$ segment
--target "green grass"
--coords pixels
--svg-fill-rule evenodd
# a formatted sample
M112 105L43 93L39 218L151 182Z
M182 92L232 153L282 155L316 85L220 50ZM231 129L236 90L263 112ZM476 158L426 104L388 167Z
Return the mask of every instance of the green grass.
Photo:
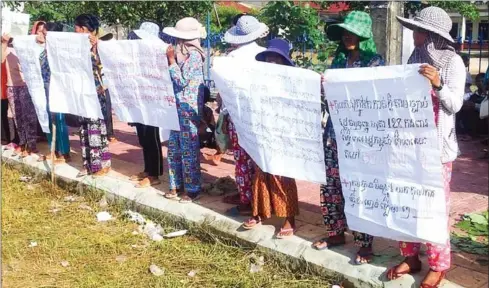
M338 280L326 275L319 269L305 265L300 261L291 261L287 258L239 242L235 239L216 234L204 225L190 225L162 215L155 217L155 222L161 223L166 232L173 231L184 227L189 228L189 234L182 237L156 242L149 241L144 235L133 235L132 232L137 230L137 224L122 219L121 214L123 207L119 204L110 205L107 209L117 219L103 223L97 222L95 216L98 211L102 211L98 204L101 194L88 191L79 202L63 202L64 197L70 195L68 191L53 186L46 180L39 178L33 180L29 183L21 183L18 178L26 173L3 166L2 173L2 282L4 287L329 287L334 282ZM254 256L264 256L265 262L262 273L250 273L250 264ZM152 275L149 271L150 264L155 264L165 270L165 274L159 277ZM84 203L92 207L93 211L84 210L78 207ZM28 247L32 240L38 242L38 247ZM191 270L198 271L195 277L187 276ZM61 261L69 261L69 267L62 267ZM117 261L116 258L122 254L126 261ZM53 207L60 209L56 214L52 212Z

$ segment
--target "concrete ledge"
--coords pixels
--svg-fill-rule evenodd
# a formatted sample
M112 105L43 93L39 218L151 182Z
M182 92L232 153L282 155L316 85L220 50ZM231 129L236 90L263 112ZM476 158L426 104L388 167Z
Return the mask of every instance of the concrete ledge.
M350 282L355 287L416 287L427 268L415 278L408 276L389 282L385 282L384 274L386 268L370 264L360 265L352 265L351 258L346 256L352 253L342 248L332 250L318 251L312 248L310 242L296 236L286 239L274 239L274 228L267 226L261 226L249 231L241 231L241 219L233 219L194 203L186 204L181 204L176 201L169 200L157 194L157 190L153 188L135 189L133 183L109 176L98 178L91 177L75 178L79 170L66 164L56 165L56 176L68 183L76 183L81 188L85 186L95 188L105 192L108 197L122 198L132 202L144 209L152 208L174 216L183 218L188 221L200 223L205 221L209 225L217 230L240 239L307 262L325 268L328 272L340 274ZM50 163L37 162L37 156L31 156L21 159L12 156L12 151L6 150L1 152L3 161L16 167L33 169L36 173L51 174ZM463 287L445 280L441 287L450 288Z

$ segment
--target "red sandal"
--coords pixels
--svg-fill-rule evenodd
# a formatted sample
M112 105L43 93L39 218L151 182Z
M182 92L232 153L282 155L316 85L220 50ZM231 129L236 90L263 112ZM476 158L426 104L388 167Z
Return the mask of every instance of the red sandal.
M439 277L437 281L434 285L427 284L425 283L421 283L420 288L435 288L439 287L440 283L442 282L445 277L446 273L446 271L442 271L444 272L441 272ZM434 271L430 269L430 271L436 272Z

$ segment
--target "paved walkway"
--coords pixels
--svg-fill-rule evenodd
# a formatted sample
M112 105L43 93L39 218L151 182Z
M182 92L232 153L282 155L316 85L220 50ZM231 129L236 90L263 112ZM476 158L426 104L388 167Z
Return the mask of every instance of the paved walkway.
M452 206L450 216L452 224L461 214L488 209L488 161L479 159L483 146L478 142L460 142L462 154L455 163L452 181ZM108 177L114 177L127 182L130 175L140 172L143 166L143 158L134 129L119 121L115 121L115 131L118 142L110 144L110 150L113 156L112 170ZM301 210L297 221L298 231L296 235L310 241L326 237L319 207L319 185L300 181L298 185L300 206ZM488 286L487 266L478 265L479 256L464 253L452 252L453 264L447 277L450 281L465 287L476 288ZM376 238L374 242L374 248L376 256L373 263L383 267L395 264L401 259L398 254L397 243L393 241L380 238ZM234 165L231 155L226 155L219 166L215 166L203 160L201 166L204 183L211 183L221 177L231 176L234 180ZM206 195L199 199L198 204L218 212L222 213L232 206L221 202L221 197ZM79 169L81 165L78 137L79 136L70 136L74 161L69 165ZM356 251L350 239L345 247L335 251L352 257ZM168 191L168 178L167 169L165 166L165 174L162 178L163 182L156 190ZM279 228L280 220L271 220L269 224ZM45 143L40 143L41 152L48 152ZM214 152L203 148L202 153L212 153ZM167 149L163 147L164 157L166 157Z

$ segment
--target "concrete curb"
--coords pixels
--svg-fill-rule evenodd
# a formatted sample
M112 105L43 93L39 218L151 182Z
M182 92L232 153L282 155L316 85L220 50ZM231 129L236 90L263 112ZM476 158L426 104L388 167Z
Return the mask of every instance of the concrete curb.
M104 191L109 197L122 198L141 205L143 209L152 208L174 216L183 218L191 222L201 222L205 221L212 227L224 233L235 236L240 239L307 262L325 268L328 272L340 274L348 280L355 287L407 287L417 287L415 283L419 283L425 270L416 277L406 276L392 282L382 282L386 268L370 264L365 264L360 266L350 264L351 260L347 255L352 251L345 251L341 249L318 251L312 248L310 242L296 236L280 240L274 238L274 228L266 226L260 226L255 229L241 232L240 227L242 223L194 203L186 204L181 204L175 201L169 200L157 194L157 190L153 188L137 189L130 182L108 176L99 178L90 177L76 178L78 170L66 164L56 165L56 175L68 183L76 183ZM12 156L12 150L3 150L2 155L2 160L17 167L29 168L44 174L51 173L50 163L37 162L37 157L31 156L21 159ZM463 287L447 281L440 287L449 288Z

